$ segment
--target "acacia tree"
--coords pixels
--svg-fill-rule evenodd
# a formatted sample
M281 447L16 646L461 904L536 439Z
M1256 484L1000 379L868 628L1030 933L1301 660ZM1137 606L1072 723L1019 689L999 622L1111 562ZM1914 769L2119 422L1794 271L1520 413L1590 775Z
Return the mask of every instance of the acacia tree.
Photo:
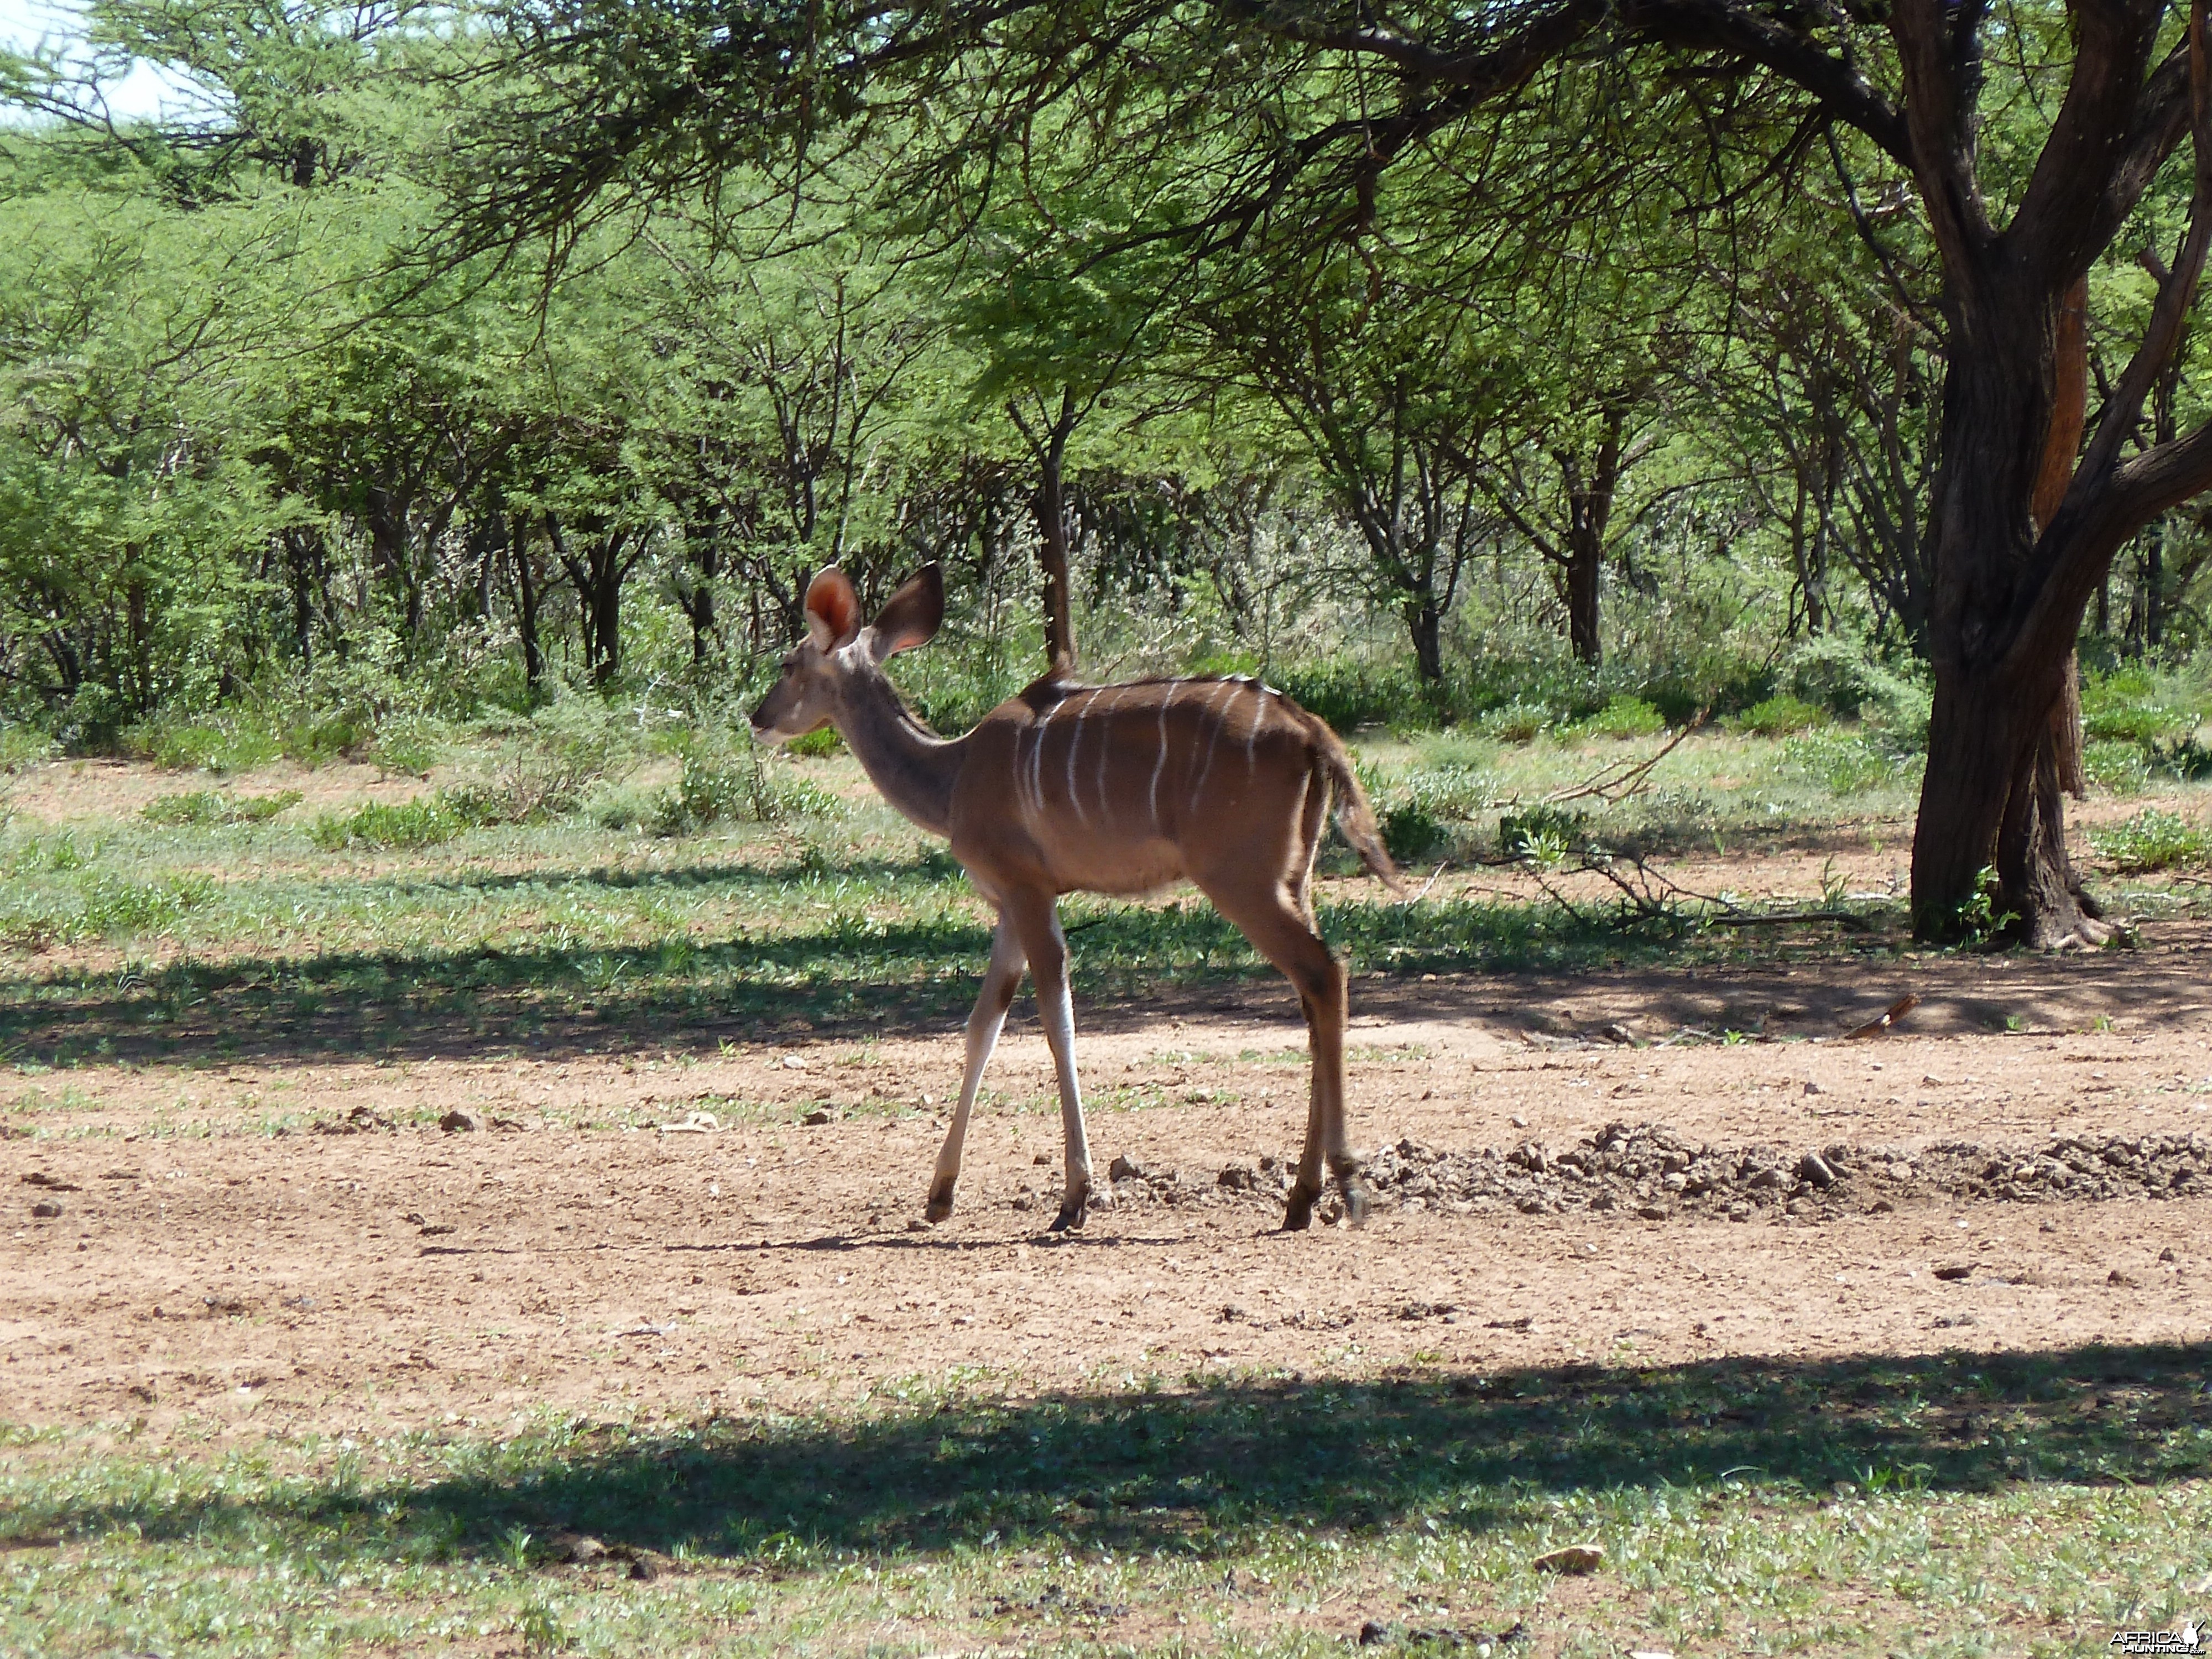
M1267 400L1307 456L1334 506L1356 529L1365 555L1357 574L1362 587L1403 621L1423 681L1443 680L1443 629L1468 562L1499 529L1479 479L1479 461L1508 390L1503 363L1493 371L1482 333L1483 309L1463 293L1425 287L1390 259L1361 261L1340 249L1316 260L1281 267L1261 256L1249 261L1266 273L1231 278L1192 308L1206 337L1206 350L1231 381Z
M662 190L757 157L818 161L823 150L787 141L864 115L900 120L915 137L902 187L932 182L961 210L1018 180L1027 137L1079 108L1097 127L1096 165L1189 157L1193 239L1224 244L1295 211L1324 240L1359 233L1386 170L1425 163L1443 137L1541 113L1545 93L1577 76L1610 76L1620 111L1686 106L1722 143L1745 148L1761 171L1784 176L1828 132L1881 188L1904 191L1936 252L1944 353L1940 461L1923 520L1932 573L1927 632L1936 702L1911 874L1915 926L1931 935L1956 927L1988 866L2027 938L2046 945L2099 936L2066 865L2052 722L2082 611L2122 544L2162 511L2212 485L2212 428L2141 442L2144 400L2185 333L2212 228L2212 115L2200 3L2182 21L2166 0L1991 6L1989 0L1511 0L1476 9L1430 3L1394 7L1388 22L1329 3L1164 7L1150 0L941 0L928 6L638 8L514 0L507 36L528 69L526 120L475 127L463 158L483 184L455 211L485 240L538 233L588 212L613 181ZM2195 130L2189 228L2156 265L2159 295L2047 523L2033 501L2057 402L2055 346L2064 297L2131 225L2144 196ZM1608 135L1577 123L1552 131L1550 148L1586 153ZM1462 161L1458 173L1478 197L1496 182ZM1993 87L2008 91L2001 124L1988 120Z

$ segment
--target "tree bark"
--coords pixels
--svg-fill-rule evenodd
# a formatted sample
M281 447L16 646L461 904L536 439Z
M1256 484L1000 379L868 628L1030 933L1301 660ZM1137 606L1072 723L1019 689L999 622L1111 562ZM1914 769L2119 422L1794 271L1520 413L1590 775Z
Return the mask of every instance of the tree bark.
M1073 628L1070 576L1072 528L1064 466L1067 443L1085 412L1072 388L1063 388L1057 416L1046 424L1041 415L1035 424L1024 416L1018 401L1006 404L1006 414L1027 444L1038 467L1038 484L1030 501L1039 538L1038 556L1043 582L1042 603L1046 657L1049 672L1072 670L1077 657Z
M2064 842L2063 789L2081 782L2077 665L2072 652L2043 664L2016 661L2008 626L2017 574L2043 526L2057 515L2071 477L2086 412L2085 284L2076 282L2041 320L2046 374L2023 373L1994 352L1955 356L1946 388L1944 468L1937 498L1940 592L1930 632L1936 684L1928 761L1913 852L1912 902L1916 929L1924 936L1953 937L1970 925L1984 870L1996 878L1995 911L2014 938L2040 949L2100 943L2110 936L2072 865ZM2045 432L2030 477L2002 434L2040 425ZM2065 631L2071 639L2087 604L2085 592Z
M538 626L539 590L528 548L528 526L526 516L518 513L514 518L507 546L515 580L518 635L523 656L526 690L533 695L542 684L545 666Z
M1039 534L1039 562L1043 581L1042 602L1047 663L1055 667L1072 666L1075 659L1070 590L1070 524L1064 471L1066 433L1056 427L1041 453L1039 484L1031 504Z

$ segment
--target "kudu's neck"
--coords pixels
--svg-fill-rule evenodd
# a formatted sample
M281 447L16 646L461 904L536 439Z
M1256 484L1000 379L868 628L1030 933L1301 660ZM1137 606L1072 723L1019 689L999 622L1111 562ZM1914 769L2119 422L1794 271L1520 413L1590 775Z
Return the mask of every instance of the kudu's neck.
M928 731L908 712L881 669L869 665L843 681L834 724L876 787L896 810L918 826L938 835L947 834L953 787L962 761L963 742L941 738Z

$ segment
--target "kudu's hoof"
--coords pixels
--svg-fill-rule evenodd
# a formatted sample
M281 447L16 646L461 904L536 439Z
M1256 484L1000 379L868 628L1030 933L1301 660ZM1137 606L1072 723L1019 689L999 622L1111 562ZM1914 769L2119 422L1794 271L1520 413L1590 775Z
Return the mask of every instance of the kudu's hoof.
M925 1220L933 1224L941 1222L951 1213L954 1206L954 1186L951 1183L945 1183L932 1188L925 1209Z
M1288 1196L1282 1227L1285 1231L1307 1231L1310 1224L1313 1206L1318 1196L1317 1193L1293 1186Z
M1340 1180L1347 1224L1353 1228L1362 1227L1368 1218L1370 1207L1369 1194L1365 1183L1357 1178L1346 1177Z
M1087 1205L1083 1200L1074 1200L1063 1204L1059 1212L1049 1226L1048 1231L1054 1232L1082 1230L1087 1216Z

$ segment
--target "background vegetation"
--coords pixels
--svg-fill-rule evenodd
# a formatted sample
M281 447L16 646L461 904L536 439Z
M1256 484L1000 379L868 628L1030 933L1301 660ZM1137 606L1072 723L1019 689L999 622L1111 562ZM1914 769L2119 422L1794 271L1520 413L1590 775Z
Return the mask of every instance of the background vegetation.
M1762 178L1593 82L1553 115L1674 143L1683 158L1632 180L1589 178L1509 122L1483 141L1527 147L1529 200L1574 192L1606 210L1541 220L1445 190L1468 159L1448 135L1372 191L1365 241L1216 243L1200 258L1146 226L1184 222L1209 183L1186 163L1101 175L1033 149L1022 186L951 222L939 198L878 190L902 155L880 124L817 164L803 191L744 159L477 253L466 136L513 112L537 84L447 9L101 1L85 46L0 65L20 116L0 133L0 733L9 755L117 752L214 770L344 755L422 770L460 732L574 732L543 712L588 693L635 726L720 724L794 633L805 577L836 559L873 595L923 558L946 561L957 610L947 640L905 670L927 715L957 729L1040 669L1057 563L1086 672L1259 670L1340 726L1462 726L1514 742L1573 725L1626 734L1706 714L1791 736L1832 776L1911 761L1925 738L1928 557L1922 526L1943 356L1925 242L1904 215L1877 240L1836 235L1835 216L1867 162L1842 137ZM2085 647L2092 776L2197 771L2207 525L2190 505L2136 537L2095 605ZM196 93L155 122L103 118L98 76L149 59ZM410 821L328 825L329 844L414 836L562 805L447 799ZM2121 347L2149 291L2131 256L2117 253L2093 282L2093 355ZM1991 63L1990 122L2032 120L2036 82ZM691 766L676 817L759 811ZM2159 390L2159 421L2186 424L2202 398L2188 349ZM1758 216L1717 284L1714 212ZM2154 191L2147 225L2182 208Z

